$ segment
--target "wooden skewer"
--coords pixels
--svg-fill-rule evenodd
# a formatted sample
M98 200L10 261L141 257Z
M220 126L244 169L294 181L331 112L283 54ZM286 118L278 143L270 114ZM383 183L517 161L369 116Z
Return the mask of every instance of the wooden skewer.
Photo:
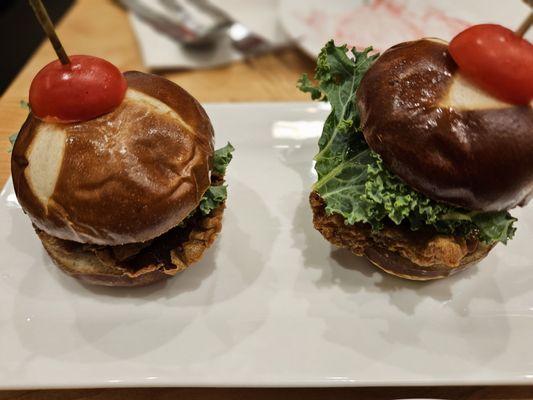
M527 18L526 18L515 32L517 36L523 37L524 35L527 31L533 24L533 12L531 12Z
M532 11L521 24L515 32L515 34L521 37L525 36L524 35L533 24L533 11ZM529 7L533 9L533 0L523 0Z
M56 33L52 22L41 0L29 0L29 2L35 14L35 15L47 36L51 43L61 63L64 65L70 64L70 60L63 47Z

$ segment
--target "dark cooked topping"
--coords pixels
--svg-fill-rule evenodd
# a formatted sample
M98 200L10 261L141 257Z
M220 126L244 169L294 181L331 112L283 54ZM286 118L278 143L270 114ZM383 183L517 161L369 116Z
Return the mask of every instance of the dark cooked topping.
M200 259L203 253L214 241L222 226L224 204L221 204L208 215L203 215L197 212L182 225L171 230L150 242L120 246L104 246L86 245L56 238L36 228L38 234L45 248L55 263L65 272L77 278L92 284L111 286L143 286L170 277L183 270Z
M95 254L102 263L114 265L118 265L129 270L134 271L144 268L148 265L160 265L166 269L171 269L176 268L176 261L171 258L171 250L180 248L180 244L187 241L191 231L197 227L202 225L203 217L208 216L213 213L219 208L224 206L227 194L223 176L212 173L210 191L217 192L223 187L224 196L220 196L214 199L205 200L207 195L202 199L199 207L195 209L192 213L177 226L166 233L150 241L114 246L107 246L84 244L80 244L84 251L89 251ZM204 200L210 205L202 207ZM232 160L230 156L225 166Z

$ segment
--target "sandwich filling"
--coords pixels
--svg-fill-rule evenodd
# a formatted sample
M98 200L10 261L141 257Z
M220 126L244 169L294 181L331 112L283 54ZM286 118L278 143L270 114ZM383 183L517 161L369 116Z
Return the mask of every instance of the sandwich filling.
M202 218L211 214L226 202L227 194L227 185L224 184L224 178L226 170L233 156L234 147L229 143L227 145L215 151L213 159L213 163L210 186L201 199L197 208L191 212L192 213L169 232L175 235L188 231L194 227L196 222ZM85 249L89 249L106 250L105 254L110 255L114 261L122 262L138 254L142 250L151 246L153 241L159 238L155 238L154 240L140 243L135 243L117 246L107 246L91 245L87 244L83 245Z
M204 250L212 244L221 227L221 222L227 196L227 187L224 183L225 172L232 158L233 146L229 143L225 146L215 151L212 164L211 185L202 197L197 208L177 226L160 236L145 242L113 246L86 244L56 238L37 228L36 229L45 247L55 261L67 272L73 275L86 275L91 277L93 283L108 285L128 286L149 283L135 280L146 274L151 274L157 271L164 275L172 276L200 258ZM120 280L109 278L114 276L121 276ZM83 270L78 266L83 264Z
M313 100L329 101L332 109L324 125L323 132L319 140L319 151L314 160L318 179L312 190L322 198L326 214L342 216L346 225L367 223L373 232L379 232L390 226L401 226L413 231L428 230L441 234L472 238L486 245L492 245L498 242L505 243L514 236L515 229L513 225L516 220L507 211L495 212L480 212L453 206L435 201L412 189L386 168L379 155L371 150L366 142L360 127L360 120L355 99L357 89L365 73L377 58L377 54L369 55L372 49L368 48L360 53L353 48L349 56L347 46L335 46L331 40L322 50L319 56L315 75L316 85L305 74L299 81L300 90L310 93Z

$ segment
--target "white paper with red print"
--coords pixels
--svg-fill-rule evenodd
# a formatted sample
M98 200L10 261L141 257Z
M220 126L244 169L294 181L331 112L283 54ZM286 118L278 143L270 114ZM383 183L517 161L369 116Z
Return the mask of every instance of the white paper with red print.
M334 39L337 44L347 44L361 49L371 45L378 51L383 51L397 43L424 37L438 37L448 41L468 26L480 23L497 23L515 30L529 13L529 7L520 0L329 0L280 0L280 17L282 25L291 38L309 55L316 57L323 46L329 39ZM526 36L531 42L533 38L533 30Z

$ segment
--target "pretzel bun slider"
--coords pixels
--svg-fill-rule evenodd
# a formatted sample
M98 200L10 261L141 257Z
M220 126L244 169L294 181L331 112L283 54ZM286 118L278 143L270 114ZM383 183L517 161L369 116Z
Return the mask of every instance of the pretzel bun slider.
M489 38L517 48L508 51L497 69L491 62L488 72L478 65L472 68L463 52L477 52L480 59L484 50L477 47L487 36L487 28L472 27L473 31L459 34L460 44L429 38L398 44L379 55L370 55L370 49L360 52L328 43L320 54L314 84L305 75L300 81L300 88L317 99L328 100L333 109L325 124L315 161L318 178L310 197L314 226L327 240L360 256L366 256L374 265L391 274L411 280L428 280L442 278L462 270L483 258L499 242L506 243L515 234L514 219L507 210L526 205L533 192L533 113L531 102L533 95L533 51L530 43L521 38L510 39L506 27L489 28ZM502 77L499 82L487 82L485 74ZM473 70L484 76L472 80ZM502 70L502 62L509 70Z
M149 284L174 275L201 258L202 254L213 242L220 229L226 196L226 187L223 183L226 167L231 159L231 144L215 152L213 127L202 106L186 91L174 83L158 76L132 71L123 74L111 63L96 57L79 55L53 61L38 72L30 87L30 112L18 135L12 151L11 168L15 193L22 208L31 220L36 231L50 257L66 273L89 283L112 286L137 286Z

